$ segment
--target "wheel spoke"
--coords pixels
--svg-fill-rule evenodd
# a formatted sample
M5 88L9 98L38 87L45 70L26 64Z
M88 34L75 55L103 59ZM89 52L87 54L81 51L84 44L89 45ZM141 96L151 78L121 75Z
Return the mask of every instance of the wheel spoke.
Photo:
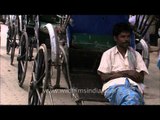
M23 61L20 61L21 66L22 70L22 73L24 73L24 69L25 71Z
M40 93L38 89L36 89L36 94L37 92L39 102L42 103L41 97Z
M47 61L46 57L47 59L47 50L45 46L43 45L38 51L34 61L32 76L30 88L29 95L29 104L36 105L43 105L45 100L46 92L46 90L47 86L46 88L47 73L48 65Z
M18 66L18 74L19 78L18 76L19 84L20 88L23 84L25 79L28 63L28 59L27 61L28 53L28 36L26 32L23 32L23 35L22 33L20 41L19 44L20 42L19 47L19 54L17 58L19 66L18 64L19 68Z

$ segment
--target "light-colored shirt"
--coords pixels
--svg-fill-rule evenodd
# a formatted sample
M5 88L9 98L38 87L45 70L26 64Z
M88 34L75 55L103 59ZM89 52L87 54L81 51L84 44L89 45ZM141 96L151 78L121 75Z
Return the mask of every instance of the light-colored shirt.
M129 63L128 57L128 53L130 49L128 49L126 53L124 59L123 57L119 51L118 52L117 46L115 46L108 50L103 53L100 64L98 68L98 72L99 71L103 73L109 73L113 71L115 72L119 71L130 70L135 70L135 68L138 73L139 72L144 71L145 74L149 74L149 73L145 64L140 54L136 51L135 50L136 61L135 59L136 64L134 65L136 65L134 68L133 64L132 67ZM113 79L104 84L102 88L102 92L103 92L110 86L117 84L117 85L121 84L125 84L125 81L126 77L121 77L119 78ZM130 83L133 85L137 85L140 91L143 93L143 91L140 85L129 78L128 78Z

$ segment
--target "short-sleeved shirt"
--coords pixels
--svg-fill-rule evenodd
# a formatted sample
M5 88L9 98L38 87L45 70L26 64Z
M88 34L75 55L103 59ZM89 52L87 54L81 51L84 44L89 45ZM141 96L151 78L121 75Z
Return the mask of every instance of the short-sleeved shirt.
M128 49L126 53L124 59L123 57L119 51L118 52L117 46L115 46L108 50L103 53L100 64L98 68L98 72L99 71L103 73L109 73L113 71L115 72L120 71L128 70L132 70L136 69L137 73L138 72L144 71L145 74L149 74L149 73L145 64L143 60L141 55L136 51L134 51L136 58L135 63L136 61L136 66L134 67L129 64L128 57L128 51L131 49ZM120 84L125 84L125 81L126 77L122 77L114 79L113 79L104 84L102 88L102 92L103 92L109 87L113 85ZM139 84L135 82L129 78L128 78L130 83L133 85L137 85L141 92L143 93L143 91Z

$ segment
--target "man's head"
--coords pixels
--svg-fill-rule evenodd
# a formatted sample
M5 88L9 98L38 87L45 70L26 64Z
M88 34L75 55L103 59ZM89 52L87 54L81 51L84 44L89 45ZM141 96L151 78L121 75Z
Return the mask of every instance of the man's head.
M124 48L128 48L129 44L130 44L130 40L131 28L129 24L127 23L118 23L114 26L113 31L113 35L115 42L116 40L117 46Z

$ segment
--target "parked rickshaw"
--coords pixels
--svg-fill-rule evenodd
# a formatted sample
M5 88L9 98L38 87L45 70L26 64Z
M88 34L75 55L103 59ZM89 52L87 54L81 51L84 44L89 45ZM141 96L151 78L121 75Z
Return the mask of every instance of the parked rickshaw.
M34 48L38 48L39 46L38 41L39 41L37 37L37 30L38 30L37 26L38 22L37 24L37 19L36 15L22 15L20 16L21 22L21 32L22 30L19 44L19 50L17 59L18 63L18 82L20 87L22 87L22 86L24 82L27 70L28 65L28 61L32 61L33 59L33 50Z
M97 73L97 69L100 62L101 56L104 51L114 46L115 44L112 35L112 29L115 24L119 22L128 22L129 15L58 15L49 21L43 19L43 23L40 19L39 21L40 25L39 34L39 45L38 51L34 60L32 75L29 88L28 101L29 105L45 105L46 94L49 94L52 105L53 103L53 96L52 91L59 89L68 89L75 102L79 105L82 105L84 101L91 101L106 102L101 92L102 84L103 84L100 78ZM65 81L67 83L67 87L65 88L61 85L61 81ZM135 40L132 36L131 45L133 47L135 47ZM63 73L64 79L62 76L61 71Z
M154 25L157 21L158 23L159 16L153 15L134 15L135 17L134 23L135 21L135 23L133 27L134 37L135 35L135 42L137 46L138 44L139 43L142 47L142 52L140 52L142 55L144 61L148 69L150 60L149 57L150 59L149 52L149 45L148 47L149 43L150 45L149 40L145 40L145 37L146 33L148 34L147 32L150 26ZM150 39L149 36L148 37L147 35L148 39Z
M6 47L6 51L8 55L11 51L10 58L11 56L11 60L10 64L13 65L14 58L15 54L15 50L18 45L19 38L20 34L19 23L19 16L17 15L8 15L8 29L7 36Z

